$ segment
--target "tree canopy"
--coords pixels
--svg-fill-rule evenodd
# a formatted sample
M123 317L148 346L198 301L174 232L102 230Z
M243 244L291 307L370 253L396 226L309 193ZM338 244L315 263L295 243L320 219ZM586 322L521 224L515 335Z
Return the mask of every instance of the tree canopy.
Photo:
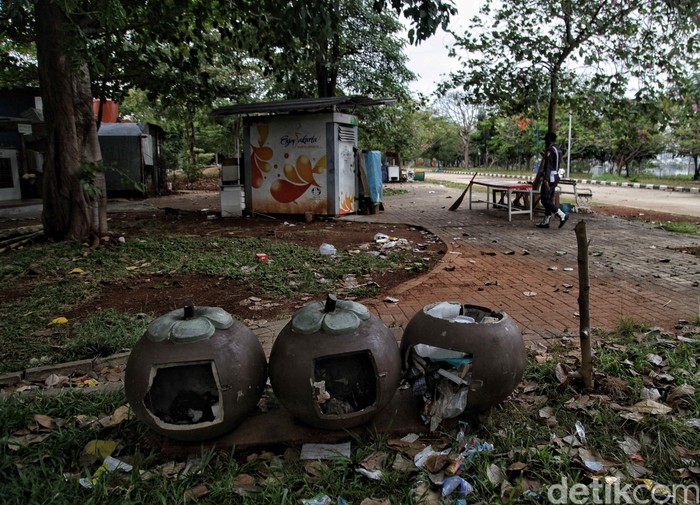
M531 114L540 103L548 103L548 129L554 131L558 100L571 96L583 77L587 88L617 93L632 90L638 96L647 98L688 71L688 65L694 65L698 46L698 1L670 2L666 0L619 0L607 2L596 0L527 0L503 2L487 0L465 34L455 34L457 42L454 52L462 57L463 69L452 76L453 85L461 87L470 94L475 103L483 102L501 107L508 113Z
M339 62L336 56L344 48L337 43L341 20L345 22L356 18L343 16L340 6L364 6L364 2L349 0L302 0L292 3L263 0L252 2L245 0L218 1L186 0L179 2L149 2L69 0L64 2L9 0L0 4L0 35L15 45L0 45L0 62L22 63L17 54L32 54L31 44L36 43L38 76L41 88L49 147L46 154L43 222L46 235L58 240L95 238L106 231L105 189L96 126L92 117L92 97L112 95L131 86L139 86L155 97L186 102L209 101L222 93L221 84L209 70L212 62L236 54L244 61L248 53L268 63L288 57L299 62L297 49L306 54L304 66L313 61L320 94L335 92ZM440 25L445 26L455 10L451 0L378 0L373 3L375 13L388 9L403 13L410 21L412 41L420 41L431 35ZM2 76L7 82L20 74L4 72ZM273 40L287 43L269 44L265 37L274 35ZM33 63L28 60L24 70L32 73ZM382 15L376 21L385 23L391 17Z

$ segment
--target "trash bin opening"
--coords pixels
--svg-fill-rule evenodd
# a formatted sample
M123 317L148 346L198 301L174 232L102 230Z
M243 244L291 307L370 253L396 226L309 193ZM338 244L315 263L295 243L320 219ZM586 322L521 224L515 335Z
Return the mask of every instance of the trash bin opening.
M326 416L348 416L377 404L378 376L372 354L368 351L350 354L324 357L314 360L314 378L312 382L312 388L320 414Z
M473 355L471 353L442 348L424 344L417 344L410 351L408 367L403 377L411 386L415 397L422 399L423 403L421 418L424 423L430 426L430 431L434 431L444 419L455 418L465 411L472 382Z
M439 302L428 305L423 309L426 314L432 317L445 320L456 323L492 323L500 321L503 317L503 313L496 312L472 305L462 305L461 303L448 301L444 302Z
M166 426L170 429L190 429L194 425L207 425L223 422L223 410L221 406L221 392L218 384L216 366L213 361L198 363L157 365L152 368L150 386L144 400L144 405L159 425Z

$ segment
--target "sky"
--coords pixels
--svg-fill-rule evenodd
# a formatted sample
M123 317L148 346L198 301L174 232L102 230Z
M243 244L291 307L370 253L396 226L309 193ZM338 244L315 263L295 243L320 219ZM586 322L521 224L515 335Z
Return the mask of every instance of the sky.
M405 51L409 59L407 66L412 71L419 76L417 80L410 83L409 87L412 92L428 95L435 91L438 83L445 79L451 71L458 70L461 66L456 58L449 58L447 46L451 46L454 41L453 37L439 28L437 33L427 40L423 42L418 46L406 46ZM455 4L458 9L458 14L451 19L450 26L459 33L463 32L471 18L477 14L482 0L456 0Z

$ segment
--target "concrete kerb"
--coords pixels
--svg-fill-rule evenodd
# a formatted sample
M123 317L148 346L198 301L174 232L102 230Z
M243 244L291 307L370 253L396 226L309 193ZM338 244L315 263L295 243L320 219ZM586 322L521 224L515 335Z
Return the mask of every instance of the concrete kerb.
M85 375L98 372L105 367L117 367L126 365L130 351L126 351L105 357L101 357L28 368L27 369L0 375L0 387L5 387L23 383L31 383L35 384L46 381L52 374L69 376L76 374ZM289 318L264 323L260 326L254 326L251 330L259 339L268 358L274 339L288 322ZM123 389L123 382L112 384L102 384L93 387L77 388L52 388L30 389L23 391L24 394L34 394L39 390L48 395L54 395L64 393L68 391L75 391L88 394L100 391L115 392ZM7 398L13 393L0 392L0 400Z
M700 188L679 186L674 186L636 183L587 179L572 179L578 184L584 184L605 186L618 187L625 187L629 188L679 192L695 194L700 194ZM497 173L485 173L479 172L478 176L494 178L504 178L525 180L529 180L533 178L532 176L527 176ZM473 175L475 171L455 171L451 170L446 173L461 175ZM426 172L436 172L433 170L426 170Z

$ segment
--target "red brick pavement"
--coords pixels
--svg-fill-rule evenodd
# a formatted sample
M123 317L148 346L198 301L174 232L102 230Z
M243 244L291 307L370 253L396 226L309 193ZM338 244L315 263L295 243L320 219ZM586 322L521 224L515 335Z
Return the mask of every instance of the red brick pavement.
M573 214L563 228L537 229L527 216L514 216L510 223L504 211L477 204L469 211L467 201L455 212L447 210L460 191L428 183L407 183L397 186L409 190L409 195L385 198L385 211L375 215L344 217L350 220L381 223L407 223L424 228L438 235L449 247L443 261L427 274L400 286L391 295L400 301L394 303L377 300L362 301L391 326L403 328L414 314L430 303L441 301L456 301L505 311L517 322L526 340L546 340L579 333L578 278L577 241L573 227L581 220L585 221L589 243L590 296L591 327L614 330L623 319L671 329L680 320L694 320L700 312L700 259L676 249L700 245L697 237L666 232L646 223L635 222L594 214Z

